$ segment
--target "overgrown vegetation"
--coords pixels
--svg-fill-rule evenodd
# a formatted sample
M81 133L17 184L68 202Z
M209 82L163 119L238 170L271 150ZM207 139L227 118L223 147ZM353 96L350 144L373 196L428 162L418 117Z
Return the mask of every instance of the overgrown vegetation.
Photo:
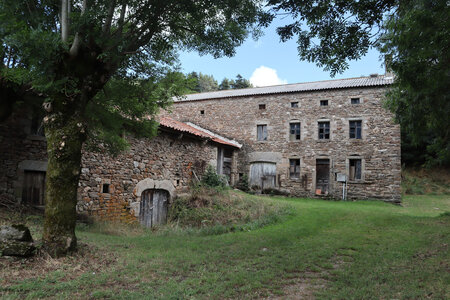
M88 298L92 299L193 298L223 299L228 298L259 298L283 295L288 298L294 298L306 291L310 298L315 296L322 299L449 299L450 219L447 213L450 209L449 196L404 196L403 207L375 201L345 202L334 202L319 200L253 196L229 190L231 194L258 202L265 201L274 205L291 206L294 214L280 222L259 228L218 235L192 234L192 230L169 230L156 234L145 231L138 233L109 234L94 227L84 227L77 231L81 244L81 252L75 256L57 259L38 257L33 261L0 259L0 296L8 299L41 298Z
M402 188L403 194L410 195L421 195L425 194L436 195L450 195L450 170L445 168L423 169L414 169L410 168L402 171Z
M270 201L257 199L245 194L232 192L228 189L207 187L208 186L198 186L193 188L189 196L177 198L171 206L168 213L169 223L186 228L202 228L202 233L213 234L218 234L231 231L239 231L253 229L279 221L283 216L288 214L289 208L285 205L278 205Z

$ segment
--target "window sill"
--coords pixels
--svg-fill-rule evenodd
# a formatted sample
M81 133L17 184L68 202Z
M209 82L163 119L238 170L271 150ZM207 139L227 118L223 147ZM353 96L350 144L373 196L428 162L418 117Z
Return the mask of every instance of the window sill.
M331 142L331 139L317 139L316 141L320 143L324 143Z
M366 183L365 181L361 179L362 180L350 180L346 183L351 184L362 184Z

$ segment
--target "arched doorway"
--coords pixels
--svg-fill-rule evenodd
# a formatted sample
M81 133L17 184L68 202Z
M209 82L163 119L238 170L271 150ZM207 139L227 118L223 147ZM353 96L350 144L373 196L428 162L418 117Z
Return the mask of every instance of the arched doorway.
M165 224L167 220L167 215L168 203L170 196L169 192L165 190L161 189L147 189L142 192L141 197L140 205L139 218L140 223L146 227L151 227L157 225Z

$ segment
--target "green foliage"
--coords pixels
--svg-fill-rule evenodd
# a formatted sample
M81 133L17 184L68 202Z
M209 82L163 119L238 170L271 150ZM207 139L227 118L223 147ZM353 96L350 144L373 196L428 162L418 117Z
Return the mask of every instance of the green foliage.
M273 13L285 15L287 13L293 18L293 22L276 29L282 41L286 41L296 36L300 58L310 62L314 62L319 66L330 72L332 76L343 71L349 67L348 60L357 60L366 54L371 47L375 46L380 32L378 31L382 24L384 14L397 7L399 0L381 0L359 1L355 0L343 1L320 0L308 1L269 0L268 4L273 6Z
M248 192L250 190L249 183L249 179L247 174L242 174L244 175L240 177L238 182L236 186L239 189L245 192Z
M234 89L239 89L252 87L250 81L244 78L239 74L238 73L235 80L231 82L231 88Z
M217 173L214 167L210 165L209 164L206 170L201 179L200 184L204 186L211 187L225 188L228 184L225 176L217 174Z
M201 234L222 234L227 232L240 231L250 231L280 221L282 216L288 215L290 210L288 206L275 206L263 201L259 201L247 195L237 194L228 190L224 190L203 186L198 186L191 190L190 196L177 198L170 207L168 215L169 223L186 228L193 227L202 228Z
M292 23L278 28L277 31L283 41L296 37L300 58L317 64L330 72L332 76L347 69L349 60L357 60L367 53L370 48L377 48L387 57L387 66L395 72L395 84L388 96L387 106L394 112L402 128L402 151L406 164L417 163L428 165L450 165L450 128L448 120L450 113L450 62L448 47L450 43L450 7L447 1L410 0L406 1L391 0L351 1L302 1L270 0L268 4L273 6L273 14L289 14L293 19Z
M397 76L395 84L388 95L387 106L396 113L397 120L402 127L403 139L403 146L407 149L415 150L419 156L424 156L423 160L427 166L440 165L450 165L450 128L449 124L450 106L450 53L447 48L450 43L450 6L444 1L435 1L416 0L409 1L407 6L400 6L396 13L390 16L385 26L386 32L383 38L383 44L382 51L392 58L391 67Z

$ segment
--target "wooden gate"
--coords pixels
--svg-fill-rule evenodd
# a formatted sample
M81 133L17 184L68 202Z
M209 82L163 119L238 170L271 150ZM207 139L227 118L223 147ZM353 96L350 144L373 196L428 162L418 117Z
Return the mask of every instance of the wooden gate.
M250 187L257 186L261 188L261 190L269 188L275 188L276 184L276 164L268 162L259 162L251 164L250 169Z
M316 194L317 192L318 194L320 189L320 194L328 194L329 188L330 167L330 163L329 159L317 159L316 162Z
M39 206L44 206L45 204L44 198L45 192L45 177L46 173L39 171L24 171L24 179L22 193L22 202L28 204Z
M141 197L139 219L140 223L146 227L151 227L156 225L165 224L167 220L167 213L169 194L166 190L152 189L148 189L143 191Z

